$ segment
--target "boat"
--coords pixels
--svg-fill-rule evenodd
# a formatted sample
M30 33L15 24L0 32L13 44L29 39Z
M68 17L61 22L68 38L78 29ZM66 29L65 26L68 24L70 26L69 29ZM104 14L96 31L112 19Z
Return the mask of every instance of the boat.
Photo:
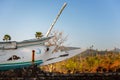
M6 70L17 69L21 68L28 67L34 64L34 65L41 66L50 64L65 60L70 58L76 55L81 53L83 51L79 48L70 49L64 50L66 49L62 50L57 50L59 51L55 52L54 51L56 47L57 46L47 46L45 43L49 40L53 38L55 36L51 36L48 34L50 34L53 27L63 10L66 6L67 5L65 2L61 9L51 26L49 30L47 31L46 35L39 39L32 39L20 41L19 42L17 41L10 41L4 42L6 41L0 42L0 71Z

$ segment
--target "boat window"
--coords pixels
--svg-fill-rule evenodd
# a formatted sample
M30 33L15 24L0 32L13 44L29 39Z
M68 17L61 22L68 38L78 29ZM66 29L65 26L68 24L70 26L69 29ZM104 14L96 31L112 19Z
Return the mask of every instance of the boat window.
M49 51L49 47L47 47L46 50L46 52Z
M68 54L64 54L62 55L58 56L60 57L64 57L70 55Z
M13 60L17 60L21 58L16 55L14 55L10 57L7 61Z
M47 61L55 59L56 57L52 58L50 58L45 61Z

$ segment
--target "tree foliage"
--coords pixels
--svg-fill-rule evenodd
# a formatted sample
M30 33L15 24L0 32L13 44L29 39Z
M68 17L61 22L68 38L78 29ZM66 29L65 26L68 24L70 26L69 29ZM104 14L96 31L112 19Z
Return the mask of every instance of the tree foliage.
M42 32L36 32L35 36L38 40L39 39L43 36Z
M6 41L10 41L11 40L11 36L9 34L5 34L7 35L4 35L3 40Z

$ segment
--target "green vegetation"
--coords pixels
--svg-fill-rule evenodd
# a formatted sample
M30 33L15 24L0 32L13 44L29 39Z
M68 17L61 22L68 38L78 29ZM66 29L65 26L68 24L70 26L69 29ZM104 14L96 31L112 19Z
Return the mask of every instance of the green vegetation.
M11 36L7 34L5 36L4 34L3 40L6 41L10 41L11 40Z
M120 56L119 52L109 51L93 51L93 50L89 52L88 55L90 56L85 55L87 54L85 53L89 51L86 51L70 59L60 62L45 66L41 67L44 70L55 72L63 73L67 74L65 73L87 73L85 72L89 73L87 72L91 73L95 73L100 72L100 73L105 72L120 72Z
M38 40L39 39L43 36L42 33L43 32L36 32L35 36Z

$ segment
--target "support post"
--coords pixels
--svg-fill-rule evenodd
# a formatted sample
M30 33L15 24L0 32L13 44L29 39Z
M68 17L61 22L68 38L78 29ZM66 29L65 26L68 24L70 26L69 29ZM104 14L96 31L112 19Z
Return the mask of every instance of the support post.
M32 50L32 63L34 63L35 59L35 50Z

